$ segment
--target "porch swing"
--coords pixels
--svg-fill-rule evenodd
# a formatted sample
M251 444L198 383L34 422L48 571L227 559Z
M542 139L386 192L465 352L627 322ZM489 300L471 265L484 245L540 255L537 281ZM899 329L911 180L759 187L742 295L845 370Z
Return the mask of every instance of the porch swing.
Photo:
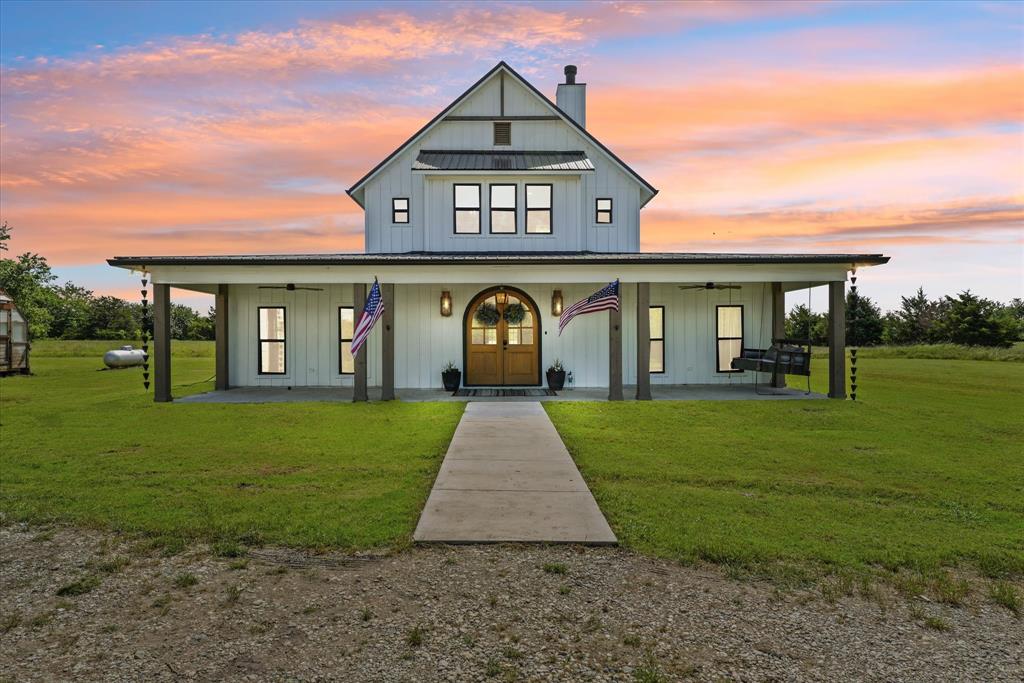
M811 319L809 315L807 321L807 339L773 338L768 349L742 349L741 356L732 360L731 367L735 370L747 370L757 373L768 373L772 375L771 386L776 385L779 376L789 374L807 377L807 395L811 394L810 377L811 343ZM759 395L777 395L781 392L760 392L756 373L754 379L754 391ZM759 329L763 331L764 304L760 309ZM811 308L811 284L808 282L808 312Z

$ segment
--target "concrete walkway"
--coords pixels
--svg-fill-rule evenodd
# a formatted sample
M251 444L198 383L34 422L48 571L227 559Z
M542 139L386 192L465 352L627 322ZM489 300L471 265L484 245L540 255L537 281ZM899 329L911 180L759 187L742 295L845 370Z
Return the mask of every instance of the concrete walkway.
M617 540L546 413L538 402L470 402L456 430L413 537L418 542L477 543L509 542L583 543L594 545L616 544Z

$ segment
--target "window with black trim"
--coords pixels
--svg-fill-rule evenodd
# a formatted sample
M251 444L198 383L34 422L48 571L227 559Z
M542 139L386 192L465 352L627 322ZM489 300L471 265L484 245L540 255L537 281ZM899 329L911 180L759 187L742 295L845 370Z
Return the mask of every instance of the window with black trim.
M649 373L654 374L663 374L665 370L665 308L662 304L649 307L650 352Z
M493 122L493 144L496 146L507 146L511 144L511 122L506 121L502 122Z
M743 341L743 305L718 305L716 309L716 370L721 373L742 372L742 370L734 370L731 366L732 360L742 355Z
M480 206L481 184L455 184L453 188L454 198L454 232L458 234L479 234L481 230L481 210Z
M612 198L597 198L596 201L595 222L598 224L611 224L613 221L613 202Z
M397 224L405 224L409 223L409 199L402 197L392 198L392 223Z
M339 309L339 373L343 375L354 374L354 358L351 352L351 345L354 329L354 309L350 306L341 306Z
M550 234L552 230L552 204L553 186L549 184L526 184L526 233L535 234Z
M258 307L258 372L262 375L286 375L286 315L284 307Z
M490 232L500 234L514 234L517 230L517 186L513 184L490 184L489 189Z

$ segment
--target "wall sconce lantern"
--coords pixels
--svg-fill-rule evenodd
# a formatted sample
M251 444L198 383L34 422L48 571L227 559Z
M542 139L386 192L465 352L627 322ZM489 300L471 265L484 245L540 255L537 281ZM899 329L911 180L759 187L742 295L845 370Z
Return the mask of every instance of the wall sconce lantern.
M441 295L440 302L440 313L442 317L450 317L452 313L452 298L449 290L444 290Z
M563 309L563 299L561 290L555 289L557 290L553 290L551 301L551 312L553 316L560 316Z

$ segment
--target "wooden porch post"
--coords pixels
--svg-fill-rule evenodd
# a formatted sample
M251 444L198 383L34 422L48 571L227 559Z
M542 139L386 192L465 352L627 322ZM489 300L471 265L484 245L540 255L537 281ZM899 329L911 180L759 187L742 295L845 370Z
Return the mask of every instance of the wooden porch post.
M383 328L382 351L382 392L381 401L395 400L394 374L395 352L394 323L394 283L386 283L381 285L381 292L385 309L382 318Z
M171 387L170 320L170 302L169 285L163 284L153 284L153 356L154 378L154 402L172 402Z
M771 315L772 313L771 333L772 341L785 337L785 294L781 282L773 282L771 285ZM786 378L785 374L774 375L772 387L783 388L786 386Z
M621 310L609 310L609 401L623 401L622 372L621 329Z
M220 284L215 298L215 389L223 391L229 389L229 358L228 325L229 286L225 284Z
M354 358L354 382L353 401L368 401L367 384L367 347L364 343ZM353 310L357 321L366 303L366 284L357 282L353 287Z
M636 400L652 400L650 373L650 284L646 282L638 282L636 286L637 290L637 305L636 360L637 366L636 371L637 377Z
M829 327L828 331L829 345L829 388L828 397L836 399L846 399L845 380L845 320L846 316L845 287L845 281L834 281L829 283Z

